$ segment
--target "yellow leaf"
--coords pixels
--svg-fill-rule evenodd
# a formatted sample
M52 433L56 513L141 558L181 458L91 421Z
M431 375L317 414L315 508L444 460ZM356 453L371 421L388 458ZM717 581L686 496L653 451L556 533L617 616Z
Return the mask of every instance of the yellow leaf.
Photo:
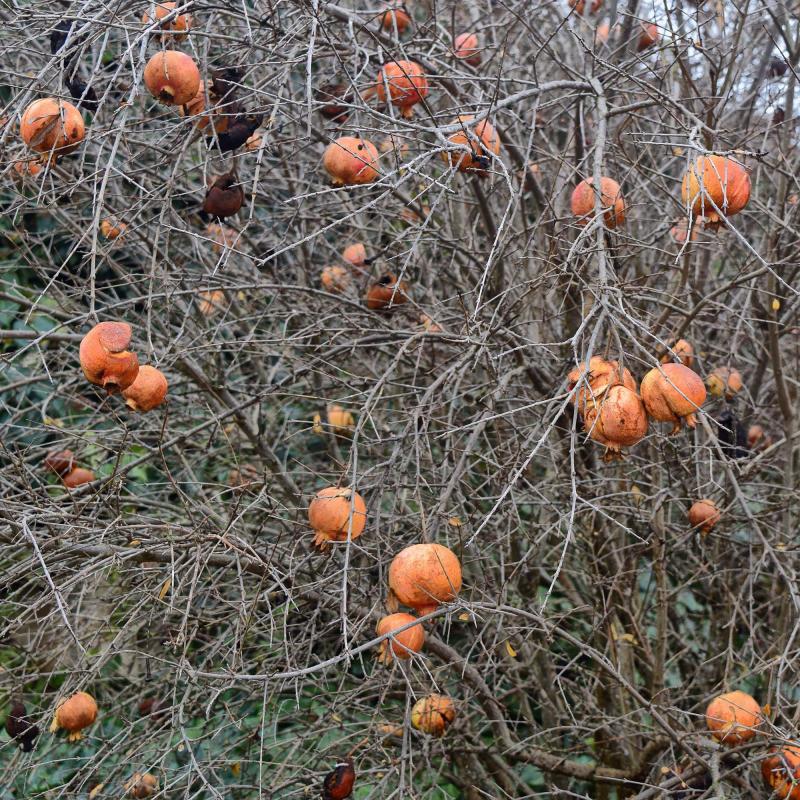
M341 723L342 719L338 714L334 713L331 716L333 720L337 723Z
M514 649L509 641L506 641L505 646L506 650L508 654L511 658L515 658L517 657L517 653Z
M777 298L773 298L771 306L772 310L777 312L780 308L781 306L780 302Z
M55 418L48 416L44 416L43 420L46 425L54 426L59 428L63 428L64 423L61 419Z
M234 762L231 766L231 772L233 776L238 778L241 773L241 762Z
M93 800L102 790L104 788L104 784L100 783L91 790L88 795L89 800Z
M323 428L321 422L321 414L315 414L313 418L312 425L312 431L316 434L323 434Z
M631 492L633 499L634 503L637 507L641 506L644 499L644 496L641 490L637 485L633 485Z
M459 527L463 524L461 519L457 516L453 516L448 519L448 524L454 527Z
M136 539L129 541L129 547L133 547L137 546L141 544L141 540Z
M771 708L770 704L765 704L762 708L764 715L769 716L771 713Z
M459 614L458 619L461 621L467 622L471 620L471 617L469 613L466 612Z
M159 600L163 600L166 595L169 591L171 587L171 578L167 578L164 583L159 593Z

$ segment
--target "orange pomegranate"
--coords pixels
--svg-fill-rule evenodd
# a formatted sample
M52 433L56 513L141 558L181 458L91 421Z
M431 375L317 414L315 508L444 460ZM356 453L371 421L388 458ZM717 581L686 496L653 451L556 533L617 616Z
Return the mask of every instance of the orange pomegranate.
M682 198L684 206L695 217L703 217L707 226L716 227L721 223L721 215L732 216L738 213L747 206L750 196L751 186L749 176L744 166L731 158L711 155L698 157L684 177L682 183Z
M702 533L706 534L710 532L720 520L721 514L713 500L709 499L700 499L693 503L688 512L688 519L692 528L697 528Z
M583 15L585 8L585 0L569 0L570 7L574 8L577 14ZM590 9L590 13L594 14L603 6L603 0L593 0Z
M128 388L135 380L139 370L138 357L127 349L132 337L131 328L126 322L109 322L98 323L84 337L80 344L79 355L81 366L86 379L91 383L105 388L109 394Z
M627 368L621 368L617 361L607 360L599 356L593 356L589 361L588 366L584 363L570 371L567 377L568 389L571 393L578 385L582 384L573 397L573 401L583 415L588 403L599 400L610 387L617 385L623 385L633 392L637 393L637 383Z
M75 150L85 138L85 126L83 118L77 108L67 101L50 98L42 98L31 103L23 112L20 122L20 135L25 144L33 150L40 153L51 153L55 156L65 155Z
M64 476L72 470L75 465L75 459L73 451L67 449L63 450L58 450L49 452L43 461L43 465L48 469L60 476Z
M675 357L683 365L690 368L694 362L694 351L692 346L686 339L680 339L670 346L670 350L660 358L662 364L672 363Z
M378 152L374 144L366 139L353 137L341 137L327 146L323 158L323 166L331 178L334 186L347 186L371 183L379 177L378 166Z
M767 439L764 428L759 424L754 424L749 427L747 434L748 447L751 449L755 448L766 443Z
M22 178L28 177L32 178L38 175L43 168L41 162L37 160L28 160L24 161L14 161L13 168L17 175Z
M775 797L781 800L800 800L800 747L796 745L787 745L780 748L773 748L769 755L761 761L761 772L765 785L773 791Z
M319 491L309 505L308 512L309 523L315 534L314 544L323 549L330 541L347 541L349 532L353 540L362 535L367 522L366 505L361 495L349 488L328 487Z
M491 124L485 119L480 121L473 128L466 128L467 124L475 118L471 115L459 115L457 122L465 126L464 130L457 132L448 138L451 143L468 148L468 153L461 150L452 152L442 152L442 159L449 164L454 164L460 172L474 171L482 173L491 165L491 158L488 154L498 155L500 151L500 138Z
M159 790L159 780L152 774L135 772L125 784L125 789L127 796L139 800L143 800L152 796Z
M421 615L434 611L440 604L454 600L460 591L462 582L462 574L460 561L450 549L442 545L426 543L408 546L395 556L389 567L388 581L390 589L390 602L393 606L396 602L413 608Z
M393 658L406 659L421 651L425 640L425 633L422 624L416 624L396 634L380 643L377 659L380 663L389 664ZM416 622L417 618L411 614L403 613L395 613L383 617L377 624L376 632L378 636L391 633L398 629Z
M607 228L613 229L624 222L626 211L625 202L619 184L611 178L601 177L601 207L605 209L604 220ZM593 177L579 183L575 188L571 197L571 211L577 218L578 224L585 225L594 217L596 192L593 183Z
M412 20L408 12L398 4L394 4L381 14L381 26L384 31L393 33L396 29L398 34L402 34L410 27Z
M218 254L222 253L225 249L232 247L236 240L238 235L236 231L229 226L219 223L209 223L205 229L206 234L212 241L211 250Z
M351 433L355 425L353 414L337 404L333 404L327 408L327 423L330 429L336 434L345 435Z
M369 287L366 296L366 306L372 310L384 310L391 309L408 301L409 288L406 281L400 280L392 273L386 273Z
M680 429L683 421L689 427L694 429L696 422L695 414L706 400L706 390L702 380L696 373L682 364L669 363L649 371L642 380L640 392L648 414L654 420L673 423L672 433L677 433Z
M364 268L368 263L365 245L361 242L356 242L345 247L341 255L342 259L355 267Z
M606 459L609 460L618 456L621 448L633 445L642 439L647 432L648 422L644 404L635 391L623 385L613 385L604 393L600 399L587 402L584 414L584 427L591 437L607 447Z
M202 316L209 317L219 310L223 310L226 306L226 299L224 291L219 290L200 292L198 296L200 300L198 304L198 308Z
M78 741L82 736L81 731L95 722L98 712L97 703L92 696L84 692L77 692L58 706L53 720L50 727L50 732L54 733L62 729L68 732L68 742Z
M479 41L477 35L474 33L465 32L457 36L454 41L454 53L457 58L464 61L472 66L479 66L481 62L481 57L479 49Z
M417 730L430 735L441 736L455 719L456 711L454 702L448 696L434 693L418 700L411 709L411 723Z
M176 15L170 21L161 22L165 17L176 9L176 3L169 1L150 3L149 9L143 14L142 19L143 24L150 26L154 22L160 23L159 28L164 31L164 35L157 37L163 40L172 35L177 41L185 38L192 25L192 18L190 14L184 13ZM182 1L181 6L188 5Z
M124 235L127 229L127 224L118 220L110 218L106 218L101 221L100 228L101 233L107 240L114 240Z
M147 365L143 365L139 369L136 379L130 386L122 391L122 395L128 407L135 411L146 412L154 409L162 404L166 398L168 387L167 379L161 371L154 367Z
M670 233L673 240L678 244L683 245L689 237L691 241L697 241L699 234L699 230L696 226L692 226L691 232L691 236L689 236L689 228L690 224L688 218L685 217L680 220L671 228Z
M607 43L609 37L610 31L609 23L605 22L597 26L595 33L595 44L603 44Z
M332 265L326 267L322 270L320 278L323 288L327 291L338 293L346 291L351 282L351 274L345 267L338 265Z
M95 481L95 474L90 470L75 466L66 474L62 478L63 485L69 488L76 488L85 484Z
M740 691L734 691L720 695L711 701L706 710L706 720L708 729L719 742L732 746L742 744L752 738L756 733L763 720L762 711L756 700L747 693Z
M730 400L743 389L743 384L741 375L737 369L726 367L718 367L711 372L707 377L705 382L709 393L713 396L718 397L724 397Z
M657 25L652 23L647 23L641 22L639 26L640 30L640 34L637 44L637 51L640 52L652 46L658 42L660 37L659 29Z
M197 66L193 59L185 53L174 50L166 50L157 53L150 58L144 70L144 82L151 95L165 105L183 105L189 103L197 96L200 85L200 74Z
M206 84L201 79L197 93L193 98L178 109L181 116L194 118L194 124L197 129L203 131L213 122L214 130L218 133L223 133L228 129L229 117L217 114L213 105L207 110L209 104L206 97Z
M385 63L379 73L376 80L376 89L379 100L384 103L389 99L401 112L404 117L409 118L413 115L413 106L422 101L428 94L428 83L426 75L422 67L417 62L402 60Z

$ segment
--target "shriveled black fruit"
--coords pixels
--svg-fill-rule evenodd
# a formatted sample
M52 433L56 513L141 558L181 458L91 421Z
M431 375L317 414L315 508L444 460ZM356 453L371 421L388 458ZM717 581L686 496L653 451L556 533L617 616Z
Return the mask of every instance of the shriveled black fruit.
M26 710L23 704L16 700L12 705L11 709L5 723L6 731L11 738L18 743L19 747L25 752L29 752L33 749L36 738L39 736L39 728L28 719L26 715Z
M229 123L228 128L225 132L217 134L216 138L212 136L206 138L209 146L213 146L214 142L217 141L222 152L226 152L234 150L243 145L253 134L263 121L263 114L256 115L240 115L236 117Z
M67 81L67 86L73 99L77 100L76 104L79 108L83 108L94 114L99 106L99 101L93 88L88 86L79 76Z
M224 218L235 215L241 208L244 203L244 194L236 176L232 172L218 177L207 191L203 206L203 211L215 217Z

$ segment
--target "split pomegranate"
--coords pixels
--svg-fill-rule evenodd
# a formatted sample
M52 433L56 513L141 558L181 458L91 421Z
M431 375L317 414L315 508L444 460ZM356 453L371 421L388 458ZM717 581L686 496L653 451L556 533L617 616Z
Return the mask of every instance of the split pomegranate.
M713 500L709 499L700 499L693 503L688 512L688 516L689 522L692 528L697 528L701 533L706 534L710 532L720 520L721 514Z
M690 429L695 427L696 421L695 414L706 400L706 390L702 380L697 374L683 364L669 363L653 369L646 374L641 383L641 396L649 416L654 420L673 423L672 433L677 433L684 421Z
M136 354L128 350L132 335L130 326L125 322L99 322L81 341L79 352L81 366L86 379L91 383L105 388L109 394L128 388L135 380L139 370L138 360Z
M625 202L619 184L611 178L601 177L601 196L600 200L601 208L605 209L604 220L607 228L613 229L624 222L626 211ZM571 209L580 225L585 225L594 218L596 193L593 184L593 177L579 183L575 188L571 197Z
M395 556L389 567L388 580L390 590L389 607L398 603L413 608L421 615L434 611L440 604L454 600L460 591L462 583L462 573L460 561L450 549L442 545L425 543L408 546Z
M327 412L327 423L330 429L335 433L342 435L352 432L355 422L353 414L339 405L335 404L328 407Z
M686 339L680 339L670 346L670 350L660 358L662 364L672 363L676 357L682 365L691 368L694 362L694 351L692 346Z
M371 285L367 291L366 300L367 307L372 310L383 310L390 309L407 302L409 288L407 282L400 280L393 274L387 273Z
M102 220L100 227L101 234L108 240L114 240L124 235L127 229L126 223L110 218L106 218Z
M90 483L95 480L95 474L90 470L75 466L69 472L62 477L62 482L65 487L70 488L76 488L85 484Z
M574 394L573 401L582 415L586 409L587 404L599 400L610 387L617 385L623 385L633 392L637 393L637 383L627 368L620 369L619 363L614 360L607 360L599 356L592 356L587 367L585 363L571 370L567 377L568 390L572 391L581 383L581 388Z
M711 372L707 377L705 382L709 393L713 396L718 397L724 397L729 400L739 393L743 387L742 377L739 371L733 368L725 367L718 367Z
M217 177L207 190L204 200L203 209L206 213L221 219L233 216L242 208L245 199L243 190L236 176L232 173L227 173Z
M380 643L377 659L380 663L389 664L394 657L401 659L407 659L422 649L425 639L425 633L422 624L417 624L398 633ZM377 625L376 632L378 636L390 633L398 629L411 624L417 620L415 616L402 612L388 615L382 618Z
M324 268L321 273L321 282L324 289L331 292L340 293L346 291L351 282L351 276L349 272L346 268L339 265L332 265Z
M644 404L635 391L623 385L617 385L609 387L600 399L587 402L584 417L584 427L589 436L607 447L606 461L618 457L621 448L633 445L642 439L647 432L648 422Z
M800 746L794 745L787 745L779 749L775 747L770 751L770 755L763 759L761 765L761 772L765 785L773 791L775 797L781 800L800 800Z
M20 135L25 144L36 152L58 156L67 154L75 150L85 138L85 123L79 110L69 102L52 98L43 98L33 102L23 112L20 123Z
M441 736L455 719L456 713L455 705L452 699L445 695L433 693L417 701L412 708L411 715L411 722L415 729L433 736Z
M135 411L144 412L150 411L161 405L166 398L168 387L167 379L161 371L154 367L147 365L142 365L139 370L136 378L131 386L121 391L128 407Z
M193 59L185 53L174 50L165 50L152 56L145 67L144 74L144 82L151 95L165 105L185 105L195 98L200 87L200 74L197 66Z
M637 51L640 52L652 46L658 42L660 37L659 29L657 25L652 23L647 23L641 22L639 26L640 30L640 34L637 44Z
M59 450L48 453L43 461L43 466L61 476L65 475L71 471L75 465L75 459L73 451L68 449L64 450Z
M377 76L375 88L380 101L385 103L389 99L400 111L404 117L409 118L413 115L413 106L422 101L428 94L428 83L426 75L422 67L415 62L403 60L389 62L384 65Z
M381 17L381 26L384 31L392 32L396 29L398 34L404 33L410 26L412 21L410 15L399 4L386 10Z
M366 139L353 137L341 137L327 146L323 158L323 166L331 178L334 186L347 186L371 183L380 176L377 168L379 155L375 145Z
M749 201L751 188L750 179L745 167L733 159L714 155L698 157L684 177L682 183L682 197L685 208L695 217L704 218L706 226L715 227L721 223L721 215L729 217L738 213L746 207Z
M710 702L706 711L706 720L708 729L719 742L732 746L740 745L751 739L756 733L763 720L761 708L755 699L747 693L740 691L734 691L720 695Z
M67 740L71 742L78 741L82 736L81 731L95 722L98 712L97 704L94 698L86 692L77 692L58 706L53 720L50 727L50 732L54 733L63 729L68 733Z
M500 150L500 138L491 124L485 119L480 121L473 127L467 129L466 125L474 119L474 115L460 115L456 121L465 126L464 130L457 132L448 138L451 143L468 148L469 154L462 151L442 152L442 158L446 163L453 164L462 172L473 171L483 174L493 162L489 154L499 155Z
M356 267L362 268L367 266L367 255L365 245L361 242L356 242L345 247L341 255L343 260Z
M336 542L347 541L349 532L352 541L362 535L367 522L366 505L361 495L349 488L328 487L319 491L309 505L308 512L309 523L315 534L314 544L322 548L332 541Z
M479 42L476 34L467 32L458 35L454 41L454 53L457 58L464 61L472 66L479 66L481 62L481 57L479 49Z
M125 784L125 790L128 796L137 800L142 800L150 797L159 791L159 780L152 774L135 772Z
M164 36L158 36L159 39L167 39L171 34L177 41L185 38L192 25L192 18L190 14L182 13L175 16L167 22L161 22L165 17L176 9L176 3L169 1L164 2L151 3L149 9L143 14L142 19L143 24L150 26L154 21L160 23L159 28L164 32ZM180 4L186 6L185 1Z

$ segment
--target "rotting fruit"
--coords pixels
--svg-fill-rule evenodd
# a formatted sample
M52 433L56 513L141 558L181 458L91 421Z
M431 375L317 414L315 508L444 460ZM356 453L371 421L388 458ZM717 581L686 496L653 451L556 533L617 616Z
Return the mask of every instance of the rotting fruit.
M386 310L405 303L409 300L408 294L409 288L406 281L400 280L392 273L387 273L372 284L367 291L366 300L367 307L372 310Z
M348 535L354 540L362 535L367 522L366 505L361 495L349 488L326 487L318 492L309 505L308 510L308 518L310 526L315 533L314 544L322 549L330 542L339 542L348 540Z
M323 158L323 166L331 178L334 186L347 186L367 184L374 181L379 177L378 166L378 152L374 144L366 139L353 137L340 137L327 146Z
M108 240L114 240L124 235L127 229L126 223L110 218L106 218L102 220L100 227L101 234Z
M709 393L713 396L721 398L724 397L729 400L739 393L743 387L743 382L740 372L734 368L724 367L717 367L707 377L705 383Z
M588 403L598 401L610 387L617 385L623 385L636 394L638 385L630 372L626 367L621 369L619 363L615 360L608 360L600 356L591 356L588 365L588 370L585 362L571 370L567 377L567 388L571 392L579 386L572 399L581 414L585 412Z
M356 242L345 247L341 255L343 260L355 267L364 268L368 263L365 245L361 242Z
M320 278L323 288L327 291L337 293L345 292L351 283L351 274L346 268L340 265L331 265L326 267L322 270Z
M174 50L165 50L153 55L148 62L144 71L144 82L151 95L165 105L184 105L196 98L200 85L200 74L197 66L193 59L185 53Z
M618 183L609 177L602 177L600 182L601 192L600 202L601 208L605 209L604 220L607 228L613 229L624 223L626 212L625 201ZM571 198L571 210L580 225L586 225L594 216L596 195L593 178L589 178L580 182L573 191Z
M468 125L475 117L471 115L459 115L457 122L465 127L449 137L448 141L456 145L468 148L469 152L457 151L442 151L442 158L447 164L455 165L458 170L463 172L471 171L483 173L490 167L492 160L490 154L497 156L500 151L501 142L499 136L491 124L485 119L481 120L473 128Z
M93 384L104 387L110 394L128 388L134 381L140 369L136 354L128 350L132 335L131 328L127 323L107 321L97 324L81 341L79 352L81 366L86 379Z
M460 591L462 583L462 573L460 561L450 549L442 545L433 543L425 543L408 546L396 555L390 564L388 578L390 594L388 604L391 611L397 603L413 608L421 615L434 611L440 604L454 600Z
M761 772L765 785L774 792L774 796L783 800L800 800L800 746L794 745L787 745L780 748L773 748L768 756L761 761Z
M43 461L43 466L61 476L65 475L71 471L75 465L75 457L73 451L68 449L62 450L55 450L48 453Z
M679 432L683 421L689 428L694 428L696 424L695 414L706 400L706 389L701 378L694 372L683 364L669 363L649 371L642 380L640 390L641 396L649 416L656 421L673 423L672 434Z
M65 155L75 150L85 138L85 124L82 116L76 107L67 101L50 98L42 98L31 103L23 112L20 123L20 135L26 145L36 152L46 154L51 153L55 156Z
M226 173L215 178L211 186L207 190L203 205L203 211L210 215L221 219L233 216L240 210L244 203L244 192L236 176L232 173Z
M149 365L144 365L139 368L138 375L131 385L122 391L122 395L128 407L135 411L147 412L156 408L162 404L166 398L168 387L168 381L162 372L156 368Z
M127 796L139 800L143 800L152 796L159 790L159 781L152 773L145 773L135 772L125 784L125 789Z
M598 400L587 401L584 412L584 427L590 437L607 447L606 460L618 458L622 447L627 447L637 443L646 435L648 426L647 414L643 402L635 391L622 384L609 387Z
M65 730L68 734L67 740L71 742L78 741L82 736L82 731L95 722L98 712L97 702L90 694L81 691L76 693L64 701L58 706L53 720L50 727L50 732L54 733L60 730Z
M71 489L76 488L85 484L95 481L95 474L90 470L78 466L74 467L61 478L64 486Z
M748 694L738 690L719 695L710 702L706 710L706 721L708 729L717 741L733 747L742 744L754 737L763 720L762 710L756 700Z
M411 712L411 724L419 731L435 736L442 736L454 720L456 715L455 704L451 698L445 695L433 693L417 701L414 705Z
M421 651L425 640L425 632L421 623L413 625L418 619L412 614L398 612L383 617L377 624L376 632L378 636L394 632L398 629L408 625L412 626L395 634L389 639L384 640L380 644L377 659L380 663L389 664L393 658L406 659Z
M688 512L688 519L691 527L697 529L704 534L708 533L714 528L721 518L721 514L714 501L710 499L699 499L692 504Z

